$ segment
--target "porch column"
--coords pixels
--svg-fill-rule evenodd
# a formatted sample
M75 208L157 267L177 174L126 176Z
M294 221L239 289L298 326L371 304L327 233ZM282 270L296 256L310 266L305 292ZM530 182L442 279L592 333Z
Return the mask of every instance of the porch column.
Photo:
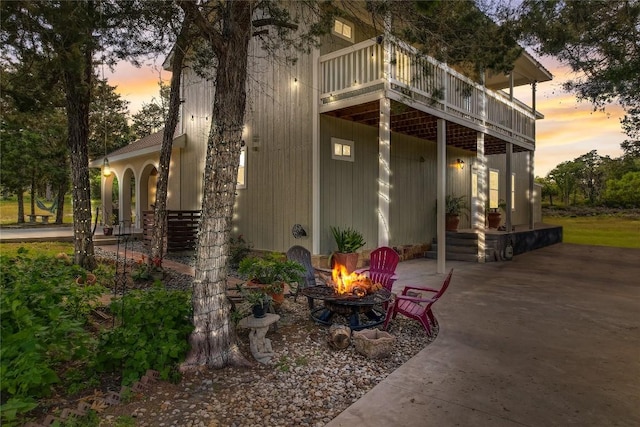
M482 132L478 132L476 145L477 151L477 159L474 165L477 180L476 187L476 205L474 211L474 228L478 237L478 262L484 263L486 258L485 221L485 212L487 188L487 166L484 151L485 134Z
M528 158L529 186L528 190L529 224L529 229L533 231L535 222L534 211L535 207L534 188L535 179L534 168L534 151L530 151ZM533 121L532 126L533 128L534 144L536 140L536 90L537 82L532 82L532 105Z
M437 273L444 273L446 268L446 246L445 215L446 174L446 121L443 119L437 119L437 178L436 182L437 192L436 190L437 198Z
M319 49L313 49L312 54L312 77L314 92L312 107L312 201L312 210L311 214L312 228L311 232L312 246L311 250L312 254L320 254L320 238L321 234L320 229L321 225L320 222L320 140L319 117L319 55Z
M378 189L378 246L389 246L389 238L390 232L389 227L390 181L390 115L391 110L390 106L391 100L385 97L380 100L379 136Z
M512 222L512 161L513 143L506 143L506 159L505 176L506 182L505 188L506 192L505 197L506 204L505 209L505 230L509 233L511 232Z

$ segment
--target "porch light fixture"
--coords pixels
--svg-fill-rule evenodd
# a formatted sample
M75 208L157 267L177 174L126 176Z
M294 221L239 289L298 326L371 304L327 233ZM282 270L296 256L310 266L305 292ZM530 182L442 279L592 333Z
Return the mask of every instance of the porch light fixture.
M456 165L460 170L464 169L464 164L465 164L464 160L463 160L459 158L456 161Z
M108 177L110 176L112 172L110 168L109 162L107 158L108 157L105 157L103 163L102 173L104 177Z

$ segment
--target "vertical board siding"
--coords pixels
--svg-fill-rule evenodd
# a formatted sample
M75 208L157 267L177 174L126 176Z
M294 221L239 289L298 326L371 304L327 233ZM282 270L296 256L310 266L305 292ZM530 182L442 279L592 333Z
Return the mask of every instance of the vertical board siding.
M311 248L311 236L312 110L313 98L311 56L302 56L295 66L270 59L263 54L256 43L252 43L251 77L248 83L247 128L244 136L246 145L247 188L237 190L238 196L234 211L234 232L241 234L257 249L284 252L291 246L297 244ZM308 234L307 238L295 239L291 231L294 224L302 224Z
M408 136L392 133L391 140L391 164L392 172L390 193L391 197L390 214L391 223L390 234L390 245L416 244L429 242L435 234L436 165L435 161L436 151L436 143Z
M321 115L320 123L321 191L320 198L321 222L320 226L321 238L321 253L328 253L336 249L329 227L334 226L346 227L353 226L363 234L367 244L365 248L375 248L377 240L377 212L378 200L377 196L378 182L378 133L376 128L366 126ZM331 137L354 141L354 162L331 159Z
M197 210L201 209L202 196L203 174L206 158L207 142L211 121L214 88L212 83L196 75L192 68L185 68L184 72L183 99L186 99L182 109L183 117L182 123L184 131L187 135L186 147L182 152L180 170L181 168L181 181L179 185L180 189L179 193L181 209L192 210Z

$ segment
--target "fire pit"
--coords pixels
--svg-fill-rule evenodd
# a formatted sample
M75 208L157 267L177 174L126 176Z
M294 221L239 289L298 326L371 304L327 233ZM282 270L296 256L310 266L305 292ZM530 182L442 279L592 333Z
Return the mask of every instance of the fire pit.
M348 320L349 327L354 331L377 326L384 322L386 314L381 305L391 299L391 292L380 285L372 283L366 276L355 273L347 274L345 267L338 264L332 272L332 287L323 285L302 289L300 293L314 300L320 300L324 302L323 306L311 310L311 316L314 321L324 325L332 325L335 314L341 316Z

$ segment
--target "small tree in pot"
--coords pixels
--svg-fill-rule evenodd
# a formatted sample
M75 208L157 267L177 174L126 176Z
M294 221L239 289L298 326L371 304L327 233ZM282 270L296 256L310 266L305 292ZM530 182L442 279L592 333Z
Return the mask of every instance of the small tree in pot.
M282 303L284 296L284 284L286 283L293 286L301 280L305 271L304 267L295 261L288 260L281 255L276 253L271 253L263 257L248 257L240 261L238 272L244 275L251 282L250 285L260 289L265 293L270 295L276 303Z
M338 251L332 254L331 259L331 267L334 261L346 267L348 273L350 273L356 269L358 260L358 255L357 251L366 244L362 234L358 231L350 227L344 228L330 226L331 231L338 247Z
M445 227L447 231L457 231L460 220L460 215L466 212L467 206L465 200L465 196L457 196L447 195L445 198L445 205L446 227Z

